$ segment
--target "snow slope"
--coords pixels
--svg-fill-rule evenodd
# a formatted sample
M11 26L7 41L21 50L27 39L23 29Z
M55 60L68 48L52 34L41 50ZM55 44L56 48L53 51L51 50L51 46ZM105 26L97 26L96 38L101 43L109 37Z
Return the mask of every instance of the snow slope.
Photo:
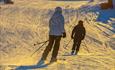
M59 62L58 64L54 64L44 68L37 68L32 70L36 70L85 70L93 70L91 69L100 70L114 70L115 66L115 39L115 32L114 25L115 17L113 16L115 13L113 12L113 13L111 12L115 9L107 10L100 10L100 9L96 3L88 3L85 1L79 2L81 1L75 2L64 2L46 1L42 2L37 0L28 0L30 1L24 0L15 0L15 4L13 5L1 5L0 14L0 64L0 69L7 70L11 70L12 68L14 69L20 67L20 65L25 66L36 65L40 58L44 49L47 44L42 47L39 51L32 56L30 55L41 45L38 45L34 46L34 43L39 42L46 41L48 38L48 22L50 18L53 13L56 6L60 6L64 9L63 12L65 19L66 23L65 26L67 34L67 38L63 39L62 38L58 59L62 62L66 61L65 62L64 64ZM80 52L79 52L78 56L62 56L66 53L68 53L71 51L72 43L73 45L72 40L66 48L66 46L71 39L70 40L70 35L73 28L77 23L80 19L84 20L84 25L86 29L87 34L86 37L81 46ZM109 18L107 20L106 18L106 23L101 20L105 17L100 14L107 14L110 10L112 17L107 15L104 16ZM49 54L48 61L50 60L50 56ZM96 19L100 18L100 20Z

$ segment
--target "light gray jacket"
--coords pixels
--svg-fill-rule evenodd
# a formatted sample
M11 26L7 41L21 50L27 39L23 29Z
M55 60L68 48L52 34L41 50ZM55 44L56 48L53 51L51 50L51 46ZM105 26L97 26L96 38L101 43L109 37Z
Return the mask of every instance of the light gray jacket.
M57 12L55 13L54 14L51 18L49 22L49 35L61 36L65 31L64 26L64 18L62 14Z

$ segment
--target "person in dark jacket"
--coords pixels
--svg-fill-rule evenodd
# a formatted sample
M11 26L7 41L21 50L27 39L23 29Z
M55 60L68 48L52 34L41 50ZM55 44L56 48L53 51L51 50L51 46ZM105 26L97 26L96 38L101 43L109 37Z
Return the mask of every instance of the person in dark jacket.
M80 48L81 41L85 38L86 32L85 27L83 25L83 21L81 20L77 23L79 24L75 26L72 32L71 37L73 40L74 44L73 45L71 54L74 55L74 54L77 55Z
M39 63L41 64L42 63L45 61L50 51L53 49L52 56L50 62L54 62L57 61L57 57L59 49L60 43L62 37L65 38L66 36L65 30L64 27L64 16L62 14L62 8L60 7L56 7L55 11L53 15L49 21L49 42L48 47L47 45L44 51L41 59Z

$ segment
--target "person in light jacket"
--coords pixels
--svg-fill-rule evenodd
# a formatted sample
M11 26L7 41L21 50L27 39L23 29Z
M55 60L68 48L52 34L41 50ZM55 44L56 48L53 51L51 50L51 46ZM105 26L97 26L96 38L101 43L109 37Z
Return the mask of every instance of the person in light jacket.
M40 61L45 61L50 51L53 49L52 56L50 62L53 62L57 61L57 57L60 45L60 42L62 37L65 38L66 37L66 33L64 27L64 16L62 14L62 8L60 7L56 7L55 11L53 15L49 21L49 42L48 47L47 45L42 55L42 57Z

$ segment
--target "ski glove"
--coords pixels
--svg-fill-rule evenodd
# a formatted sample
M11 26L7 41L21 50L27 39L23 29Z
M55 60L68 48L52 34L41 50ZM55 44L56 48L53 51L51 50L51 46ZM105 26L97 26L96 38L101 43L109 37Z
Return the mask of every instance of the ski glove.
M74 38L71 34L71 38L74 39Z
M62 36L64 39L66 37L66 33L64 32Z

